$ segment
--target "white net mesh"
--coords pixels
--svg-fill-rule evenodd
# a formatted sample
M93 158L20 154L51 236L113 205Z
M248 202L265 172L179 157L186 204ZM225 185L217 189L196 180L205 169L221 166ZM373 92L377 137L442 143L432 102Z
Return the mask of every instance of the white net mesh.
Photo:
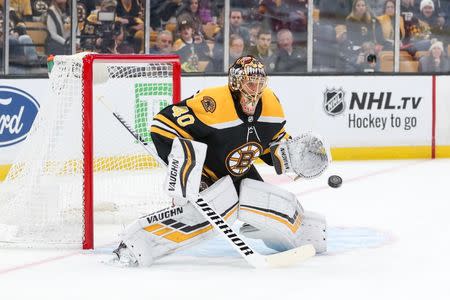
M23 144L23 151L13 165L5 181L0 184L0 243L24 244L28 246L65 245L81 245L84 237L83 218L83 149L84 145L82 131L83 93L88 87L82 87L83 54L56 57L50 77L51 100L42 105L28 137ZM172 101L172 64L147 61L117 59L109 61L94 62L93 106L94 192L95 223L125 224L142 215L167 206L170 202L161 189L165 171L145 151L113 116L100 99L123 118L145 139L150 142L149 127L153 115Z

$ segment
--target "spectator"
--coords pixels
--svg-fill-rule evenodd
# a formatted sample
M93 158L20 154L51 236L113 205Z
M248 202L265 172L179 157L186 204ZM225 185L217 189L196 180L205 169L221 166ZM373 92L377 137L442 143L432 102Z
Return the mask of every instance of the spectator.
M338 50L338 45L336 41L336 33L335 28L344 24L346 16L351 12L351 0L321 0L318 6L320 11L320 18L318 22L314 22L313 27L314 27L313 34L313 70L321 72L334 72L336 69L336 63L339 55Z
M257 37L259 32L261 29L261 24L258 22L256 22L252 24L249 29L249 33L250 47L252 47L256 46Z
M429 27L437 23L437 15L435 15L435 11L434 2L431 0L422 0L420 3L420 13L418 17L421 21L428 23Z
M199 35L200 34L202 33L202 22L199 11L199 0L185 0L184 4L180 7L177 13L177 20L181 20L189 18L193 24L195 33Z
M395 0L386 0L384 7L384 14L377 17L377 18L380 23L383 34L385 40L393 45L395 36L395 22L394 24L395 18ZM402 16L400 16L400 40L404 39L405 33L404 21Z
M228 67L236 61L236 59L244 55L245 44L243 39L240 35L232 34L229 40L229 66ZM215 44L213 51L213 57L211 61L208 65L207 72L223 72L224 68L224 53L222 45Z
M232 34L230 37L229 44L230 42L229 51L229 64L231 65L240 57L244 55L245 43L243 37L240 36L236 34Z
M417 17L420 13L419 6L415 5L414 0L401 0L400 12L403 17L404 21L405 31L405 36L402 42L406 45L409 44L419 26L419 21Z
M156 40L156 44L152 47L150 49L150 53L153 54L170 54L172 51L173 40L173 36L171 32L166 30L159 32Z
M276 56L272 50L271 51L272 33L267 29L261 29L258 34L257 38L256 45L249 50L249 54L254 56L264 64L267 72L272 72L275 68Z
M116 21L118 21L125 27L126 35L126 39L130 45L134 45L135 53L143 52L144 46L144 23L140 15L142 9L140 5L137 0L121 0L117 2L116 11Z
M215 17L213 17L213 13L211 7L211 1L209 0L200 0L200 1L198 5L198 14L202 24L215 23L217 22Z
M45 22L46 20L47 13L50 3L51 5L50 1L46 0L33 0L31 1L32 9L32 20L34 21Z
M9 51L10 61L22 64L33 65L38 63L38 57L36 49L31 38L27 33L27 29L23 21L32 17L27 13L31 13L30 1L25 0L23 1L11 1L11 8L9 12L10 20L9 24L10 32L7 36L9 41ZM3 2L0 2L0 12L2 7ZM3 23L3 15L0 23ZM3 24L2 26L0 30L3 30Z
M356 46L361 46L365 42L371 41L376 44L385 46L389 45L385 40L382 33L380 24L376 18L371 15L367 4L366 0L353 0L352 11L346 19L347 31L348 39Z
M375 16L379 16L385 13L385 0L368 0L368 3L367 3L371 10L371 13Z
M450 4L450 0L437 0L436 2L435 0L435 5L436 11L438 16L443 18L445 22L445 26L449 27L449 22Z
M106 41L106 42L103 48L103 53L116 54L130 54L134 53L134 48L124 41L125 39L125 31L121 23L116 21L115 25L115 29L116 33L112 35L111 40Z
M370 42L364 42L356 56L352 58L347 66L347 70L351 72L375 72L379 71L379 65L378 60L376 55L375 44L369 41Z
M150 24L151 28L155 31L162 30L165 23L169 21L173 17L175 17L176 13L182 5L182 0L150 0Z
M421 12L419 16L419 20L427 24L425 26L429 27L431 37L436 38L447 43L448 39L448 27L444 16L442 12L442 8L439 8L440 12L441 13L437 13L437 5L441 5L440 1L422 0L420 3L420 8ZM437 2L438 4L434 3Z
M419 59L419 72L442 72L446 73L450 71L450 66L448 58L445 54L442 41L433 40L429 50L429 55L423 56Z
M289 9L284 1L276 0L262 0L259 5L259 12L262 17L262 23L264 27L271 28L273 32L276 32L283 28L287 28L288 27L287 23L289 15Z
M116 11L117 2L114 0L103 0L99 9L91 11L91 14L87 17L86 22L80 37L81 49L91 51L106 52L110 51L106 49L111 47L111 45L114 41L114 37L118 32L114 29L117 28L122 27L122 24L117 17L116 17L115 21L103 21L98 20L99 12L109 12L111 13ZM116 26L116 20L117 21L120 26ZM126 38L124 42L128 43L127 42Z
M261 18L259 11L259 6L260 0L248 0L244 1L240 0L231 0L230 3L230 7L238 9L242 11L244 20L251 23L256 22L260 22Z
M446 22L442 22L442 18L437 16L435 13L435 8L433 0L422 0L420 3L420 14L413 16L409 23L408 39L409 43L404 48L412 55L414 55L416 51L426 51L430 48L431 44L430 40L434 37L434 38L438 37L442 40L447 41L447 30L444 26Z
M56 55L67 54L70 50L67 43L70 36L70 18L67 14L66 9L67 0L52 0L52 4L49 8L47 18L47 28L49 35L46 41L46 53Z
M24 23L18 23L15 27L11 32L9 37L10 47L11 52L10 56L12 60L18 60L22 63L34 65L39 63L38 61L38 57L36 49L31 38L27 33L26 27Z
M31 21L32 19L32 10L30 2L30 0L10 0L10 17L13 22L16 23L27 21ZM0 0L0 8L2 8L5 0Z
M403 15L404 13L405 19L410 19L414 16L418 15L420 12L420 0L401 0L401 3L400 10Z
M205 42L201 39L194 35L194 26L192 20L185 20L180 21L177 26L180 37L174 42L173 49L180 57L181 62L182 66L182 70L186 72L203 72L208 64L210 59L209 52L209 48Z
M277 40L279 49L275 65L275 72L289 72L298 73L306 71L306 58L305 51L301 51L299 48L294 48L293 43L294 40L291 31L287 29L281 29L277 34Z
M286 22L287 26L283 27L289 29L293 35L294 39L294 44L306 44L307 36L306 37L308 19L307 21L308 10L307 5L307 0L285 0L288 12L288 14Z
M230 10L230 35L234 34L242 37L244 41L246 47L247 49L250 45L250 34L247 28L246 28L242 25L243 23L243 14L241 10L234 8ZM217 35L215 41L219 44L223 44L224 42L224 30L223 27Z

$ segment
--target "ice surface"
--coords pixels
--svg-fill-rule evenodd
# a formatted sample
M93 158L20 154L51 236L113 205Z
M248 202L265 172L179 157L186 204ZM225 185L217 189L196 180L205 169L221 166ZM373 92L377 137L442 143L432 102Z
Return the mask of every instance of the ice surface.
M275 176L271 169L258 166L267 181L278 184L297 194L305 209L325 214L329 225L328 254L319 255L301 264L288 268L265 270L252 269L222 238L217 238L160 260L150 268L127 269L110 267L101 262L109 259L109 253L116 243L113 237L96 232L99 247L94 251L15 249L0 249L0 300L19 299L107 299L196 299L333 299L357 300L374 299L450 299L450 217L450 160L405 160L401 161L337 162L321 177L310 181L302 180L295 182L284 176ZM339 174L345 181L340 189L332 189L325 184L330 174ZM272 253L260 241L250 241L255 248L263 253Z

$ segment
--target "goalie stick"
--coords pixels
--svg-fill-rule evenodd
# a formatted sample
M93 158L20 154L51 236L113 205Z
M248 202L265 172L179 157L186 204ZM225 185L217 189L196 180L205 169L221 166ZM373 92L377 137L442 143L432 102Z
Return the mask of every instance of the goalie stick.
M194 206L213 226L249 264L256 268L267 267L275 267L288 266L305 260L315 255L315 248L310 244L305 245L286 251L269 255L263 255L253 250L229 225L204 199L200 198L196 199L188 199ZM115 118L140 144L147 152L163 166L167 167L166 163L157 155L156 150L151 147L139 134L132 129L120 115L115 112L101 99L99 100L112 114Z

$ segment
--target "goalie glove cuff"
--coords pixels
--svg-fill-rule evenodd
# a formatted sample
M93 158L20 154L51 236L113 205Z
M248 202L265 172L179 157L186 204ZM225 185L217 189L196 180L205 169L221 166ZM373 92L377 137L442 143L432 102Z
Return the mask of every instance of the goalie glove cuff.
M275 143L270 146L270 151L272 159L273 164L277 174L279 175L288 172L293 172L291 165L291 161L289 155L288 144L285 142L278 142L280 143Z

